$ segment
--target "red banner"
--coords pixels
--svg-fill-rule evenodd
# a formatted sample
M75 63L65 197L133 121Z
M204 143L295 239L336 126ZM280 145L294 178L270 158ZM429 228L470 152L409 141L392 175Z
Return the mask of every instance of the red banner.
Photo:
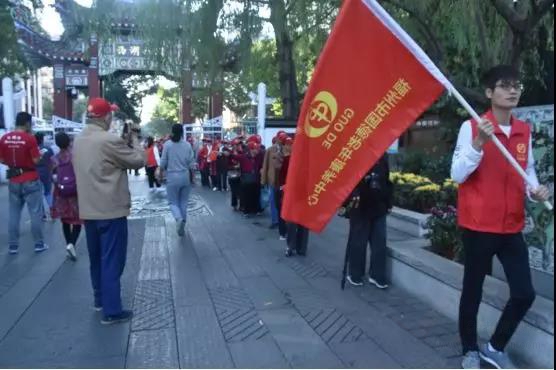
M304 101L298 121L297 132L286 185L282 216L288 221L298 223L318 233L322 230L361 179L394 141L438 98L444 88L437 76L433 76L428 58L420 58L422 51L415 45L400 37L400 32L405 34L385 13L374 0L345 0L334 27L321 55Z

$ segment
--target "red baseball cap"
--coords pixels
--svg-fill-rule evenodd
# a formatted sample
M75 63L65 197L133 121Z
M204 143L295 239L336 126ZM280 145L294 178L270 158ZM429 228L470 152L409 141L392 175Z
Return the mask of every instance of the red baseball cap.
M248 148L251 150L255 150L259 149L260 145L257 143L253 141L252 141L248 143Z
M100 118L104 117L110 113L119 110L119 108L117 105L109 103L108 101L102 98L91 98L88 104L87 111L89 116L95 118Z

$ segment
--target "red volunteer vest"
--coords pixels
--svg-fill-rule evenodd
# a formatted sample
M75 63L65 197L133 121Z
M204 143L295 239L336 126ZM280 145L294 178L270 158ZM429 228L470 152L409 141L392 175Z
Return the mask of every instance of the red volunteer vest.
M156 167L158 166L155 155L154 150L154 146L146 149L147 155L147 167Z
M525 182L517 172L509 163L493 143L489 142L483 148L484 154L479 166L459 188L458 193L458 223L461 227L476 231L503 234L511 234L520 232L524 229L525 217ZM528 124L513 117L511 119L511 133L509 139L499 127L494 114L490 111L483 115L496 126L495 135L524 169L526 168L529 154L530 128ZM472 119L471 124L474 138L478 131L477 122Z

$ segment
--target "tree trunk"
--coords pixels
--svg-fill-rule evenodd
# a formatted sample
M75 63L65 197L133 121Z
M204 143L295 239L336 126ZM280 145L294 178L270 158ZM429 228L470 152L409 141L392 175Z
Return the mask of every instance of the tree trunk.
M270 20L274 29L277 51L277 58L279 74L279 80L281 97L283 105L283 111L285 119L290 119L297 120L299 110L298 93L298 88L296 78L296 70L294 60L294 44L291 37L288 32L287 27L287 17L285 5L283 0L272 0L270 4L271 8L271 13Z

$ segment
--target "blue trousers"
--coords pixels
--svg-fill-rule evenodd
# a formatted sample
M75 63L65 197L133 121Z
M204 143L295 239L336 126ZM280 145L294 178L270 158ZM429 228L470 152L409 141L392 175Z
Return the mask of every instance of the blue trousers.
M31 224L31 230L35 246L40 246L44 243L43 239L42 218L44 214L44 210L42 198L42 190L41 183L38 180L17 184L9 182L9 221L8 225L9 237L9 246L18 246L20 233L20 223L23 206L27 203Z
M191 187L188 172L181 173L177 172L168 172L167 177L167 183L166 187L168 200L170 204L170 209L173 215L176 220L187 221L187 216L188 204Z
M277 207L277 203L276 199L278 195L277 193L279 190L272 186L269 187L270 192L269 201L270 205L271 223L273 225L277 225L279 222L279 211Z
M127 252L128 234L127 218L123 218L107 220L91 220L85 221L85 226L88 250L90 261L90 272L95 301L95 304L103 307L103 314L106 316L116 315L122 313L120 278L123 272L125 265Z

